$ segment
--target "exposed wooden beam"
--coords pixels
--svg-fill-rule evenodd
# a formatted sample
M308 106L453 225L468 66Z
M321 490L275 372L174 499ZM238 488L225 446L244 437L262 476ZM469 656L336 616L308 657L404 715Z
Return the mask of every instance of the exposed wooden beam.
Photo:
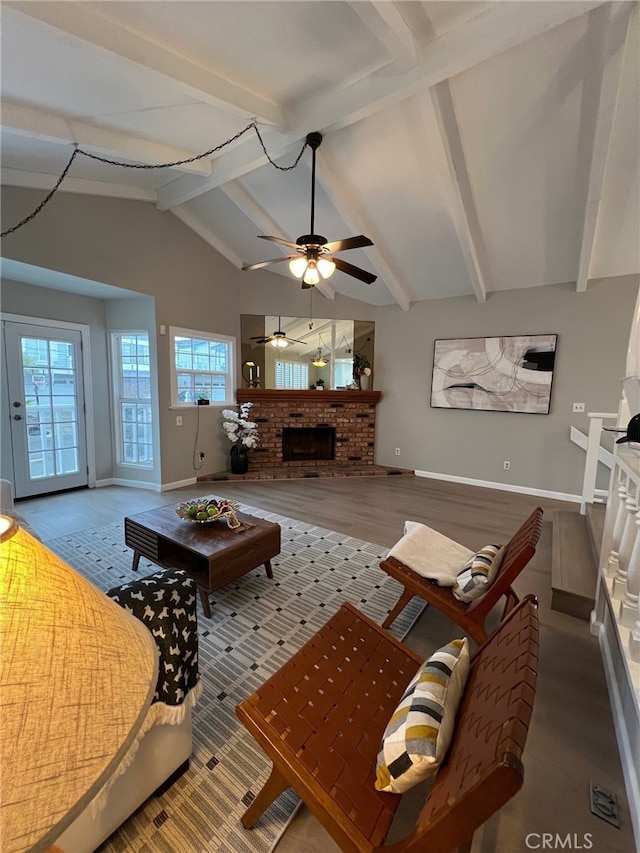
M267 146L273 159L289 156L303 143L307 133L314 129L324 133L346 126L375 113L387 106L412 96L415 92L436 85L453 75L469 69L494 55L517 45L602 5L601 1L568 2L561 0L557 2L524 3L496 2L480 14L429 44L421 61L407 73L383 76L371 76L338 90L314 98L297 109L291 107L287 112L286 124L293 129L283 137L273 138ZM246 137L232 150L226 151L216 159L212 176L201 180L188 176L183 176L159 191L159 208L164 209L181 204L231 180L239 178L268 162L253 139Z
M199 153L169 146L72 119L68 120L41 110L6 102L2 108L2 126L15 133L30 137L69 145L69 156L71 156L73 143L81 147L109 158L147 164L156 164L187 159ZM211 163L206 159L176 167L171 170L193 173L204 177L211 173Z
M155 190L144 190L137 187L127 185L74 177L68 175L59 188L59 192L70 192L95 196L111 197L155 203L157 196ZM2 185L14 186L50 191L58 180L58 175L12 169L2 168Z
M256 225L257 229L266 234L292 239L284 234L284 230L280 224L272 218L247 190L236 181L225 185L221 189L234 204ZM327 298L334 299L335 295L335 289L328 281L321 279L315 287ZM273 268L272 272L278 272L278 268ZM280 250L284 255L285 253L281 248Z
M350 0L349 4L367 27L387 49L393 58L393 65L385 70L405 71L416 64L418 60L418 53L412 32L394 2L362 2L362 0Z
M448 176L453 198L452 214L458 238L477 300L481 303L486 301L486 280L488 264L475 204L455 110L448 81L444 81L431 89L431 97L445 157L448 168Z
M264 124L283 125L283 114L276 104L145 38L143 33L131 31L102 14L95 3L53 3L34 0L31 2L4 2L3 6L9 7L79 38L88 43L101 48L129 63L134 63L173 83L176 89L193 98L244 118L257 117Z
M582 231L576 288L578 292L584 292L587 288L609 150L622 71L624 50L631 17L638 4L630 3L615 3L590 13L590 24L601 37L601 51L599 57L592 56L592 61L599 64L601 71L598 82L591 92L586 92L583 102L583 125L585 133L592 133L592 144L589 154L587 188Z
M183 204L213 189L220 187L249 173L264 165L268 162L258 140L253 133L243 144L224 149L215 159L211 175L205 178L197 178L192 175L184 175L162 188L158 192L158 209L165 210ZM263 139L272 159L288 163L294 161L304 142L303 138L292 143L289 137L285 139L270 137L268 133L263 135Z
M348 192L343 181L339 180L324 154L319 150L317 154L317 163L320 168L317 173L317 179L349 228L356 234L362 233L369 237L375 245L364 250L372 261L384 285L400 307L405 311L409 310L411 304L409 298L390 265L386 260L380 248L382 241L380 237L376 237L373 229L362 212L358 210L355 200Z
M500 53L554 28L603 4L597 0L581 2L561 0L555 2L522 3L516 2L494 2L479 14L427 45L420 63L405 75L368 77L340 91L333 90L314 99L304 106L290 122L294 134L298 136L310 128L327 131L347 126L371 115L389 105L409 97L425 87L431 87Z

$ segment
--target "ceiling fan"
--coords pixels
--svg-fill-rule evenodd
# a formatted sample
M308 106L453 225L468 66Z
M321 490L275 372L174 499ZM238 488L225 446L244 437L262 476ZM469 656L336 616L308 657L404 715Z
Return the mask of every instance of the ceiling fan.
M295 339L287 336L285 332L281 328L281 317L278 317L278 329L270 335L262 336L254 336L249 339L259 344L270 344L275 347L283 348L287 346L291 343L296 343L305 344L306 342L301 340Z
M311 288L320 281L320 277L329 278L337 269L370 285L376 280L377 276L334 256L335 253L351 249L372 246L373 242L368 238L361 235L330 242L323 236L314 233L315 215L315 189L316 151L322 140L322 135L317 132L307 134L306 143L312 150L312 176L310 233L301 236L294 242L273 236L259 235L260 239L269 240L296 250L296 254L276 258L253 264L243 265L242 270L253 270L262 268L271 264L288 261L290 270L295 277L302 279L302 289Z

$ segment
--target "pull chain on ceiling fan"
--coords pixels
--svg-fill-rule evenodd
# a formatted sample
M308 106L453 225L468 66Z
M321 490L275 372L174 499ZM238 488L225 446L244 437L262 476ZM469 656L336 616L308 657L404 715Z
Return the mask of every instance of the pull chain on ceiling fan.
M371 285L378 277L337 257L333 257L334 253L356 248L362 248L374 245L370 239L361 235L330 242L323 236L315 234L315 198L316 152L322 140L322 135L317 132L307 134L306 143L312 150L312 176L310 233L299 237L295 243L275 236L259 235L261 239L269 240L296 250L296 255L283 256L254 264L244 265L242 270L251 270L263 268L271 264L288 261L290 270L295 277L302 279L302 289L311 288L320 281L320 277L329 278L336 269Z

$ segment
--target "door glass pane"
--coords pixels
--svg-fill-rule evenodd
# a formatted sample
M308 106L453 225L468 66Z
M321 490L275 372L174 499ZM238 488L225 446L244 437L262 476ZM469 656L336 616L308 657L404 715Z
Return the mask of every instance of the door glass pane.
M24 387L30 476L34 478L53 477L57 475L78 473L80 469L78 446L78 409L73 342L26 337L21 337L23 383Z

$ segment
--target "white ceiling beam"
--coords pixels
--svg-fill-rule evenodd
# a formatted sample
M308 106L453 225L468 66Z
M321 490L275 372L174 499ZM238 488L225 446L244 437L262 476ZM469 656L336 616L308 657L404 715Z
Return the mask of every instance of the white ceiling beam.
M595 240L596 229L603 190L608 156L622 71L624 50L631 16L636 3L614 3L609 6L591 13L593 28L604 29L605 34L599 59L602 70L599 80L599 84L591 94L591 100L582 108L588 111L582 120L586 128L593 128L592 143L588 170L587 189L581 240L576 288L578 292L586 292Z
M223 150L215 159L211 175L203 179L188 175L178 178L160 189L158 193L158 208L164 210L181 205L211 190L222 186L265 165L268 161L254 133L250 133L250 137L244 145ZM272 160L281 160L284 166L293 162L304 144L304 138L293 143L290 138L270 142L263 133L263 138Z
M403 287L379 248L382 244L381 238L375 235L374 230L362 212L358 210L354 199L348 192L343 181L338 179L336 173L327 161L326 156L318 150L316 155L319 168L316 177L349 229L355 234L363 234L367 236L373 241L374 245L363 250L372 261L384 285L402 309L408 311L411 303Z
M418 53L413 34L394 2L362 2L362 0L350 0L349 4L367 27L386 48L395 61L392 65L386 67L385 72L392 71L396 72L405 71L418 62Z
M229 262L233 266L239 269L242 265L241 259L207 226L197 217L192 213L182 208L174 208L171 211L176 217L197 234L211 246Z
M409 97L419 90L433 86L453 75L469 69L492 56L556 27L601 5L597 0L579 2L562 1L533 3L496 2L482 13L429 44L419 65L406 74L368 77L340 90L333 90L306 103L302 109L289 111L288 125L296 127L283 139L265 143L272 159L290 155L303 143L307 133L315 129L324 133L351 124L382 109L387 105ZM262 151L256 156L255 140L245 137L238 146L216 159L213 174L203 181L186 175L159 190L159 208L166 209L182 204L228 181L236 179L265 164L267 160Z
M326 132L347 126L371 115L387 106L407 98L425 87L431 87L455 75L465 71L498 54L559 26L571 19L582 16L602 4L601 0L578 2L560 0L556 2L495 2L479 14L425 46L420 64L404 75L369 77L339 91L333 90L306 103L299 109L291 125L294 135L299 136L311 128Z
M158 164L191 158L196 152L177 148L121 133L73 119L68 120L37 109L12 103L5 103L2 107L2 126L15 133L38 139L69 145L69 158L75 143L89 151L113 159L140 162L146 164ZM193 173L202 176L211 175L211 163L205 159L177 167L171 167L172 170Z
M274 220L246 189L236 182L225 185L221 188L227 197L256 225L257 229L268 235L284 237L284 239L291 239L284 236L284 230L278 222ZM335 299L335 290L328 281L321 279L315 287L328 299ZM283 247L278 248L284 254ZM272 272L278 272L275 268ZM265 244L265 251L268 245Z
M150 202L155 203L157 198L156 190L144 190L137 187L111 183L89 179L75 178L68 175L61 184L58 191L95 196L109 197ZM56 183L58 176L47 174L3 167L1 171L2 185L50 191Z
M35 2L5 2L4 5L79 38L120 58L124 61L144 67L174 84L175 88L190 97L244 118L257 117L263 123L281 126L283 122L282 112L276 104L145 38L144 34L132 31L103 15L94 3L54 3L33 1Z
M486 281L488 264L475 204L455 110L448 81L444 81L431 89L431 96L448 171L448 176L453 199L452 214L458 238L478 303L485 303L487 294Z

